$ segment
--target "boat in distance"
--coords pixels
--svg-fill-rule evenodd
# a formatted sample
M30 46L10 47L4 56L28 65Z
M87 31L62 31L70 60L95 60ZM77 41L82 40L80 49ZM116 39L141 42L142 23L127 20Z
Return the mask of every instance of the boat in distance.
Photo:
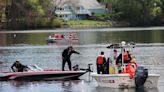
M48 35L50 36L46 39L47 43L63 44L78 44L79 39L77 34L75 33L69 33L65 34L61 33L55 33L51 35Z

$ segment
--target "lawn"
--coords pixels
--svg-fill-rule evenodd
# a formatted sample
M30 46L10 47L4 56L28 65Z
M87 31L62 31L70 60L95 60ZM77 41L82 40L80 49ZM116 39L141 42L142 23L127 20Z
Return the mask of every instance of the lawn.
M87 20L70 20L65 22L67 23L65 24L72 25L110 25L111 23L112 22L101 21Z

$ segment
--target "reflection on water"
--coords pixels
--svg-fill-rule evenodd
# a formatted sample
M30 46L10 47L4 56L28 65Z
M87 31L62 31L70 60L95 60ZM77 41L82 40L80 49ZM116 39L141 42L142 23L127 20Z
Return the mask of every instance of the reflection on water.
M122 89L109 88L97 87L96 88L97 91L95 92L110 92L108 91L113 92L158 92L158 89L154 88L149 88L151 89L146 88L142 88L136 89L134 88Z
M1 82L0 85L1 92L93 92L87 87L86 86L83 80L74 80L72 81L37 81L33 82L17 81Z
M124 31L126 32L121 31L111 32L113 31L107 32L109 31L103 32L76 32L77 35L79 39L79 45L90 44L97 44L113 42L119 42L123 40L128 41L133 41L139 43L164 43L164 31L162 30L151 30L147 31ZM46 41L46 39L53 33L13 33L5 34L0 33L0 37L1 41L0 40L0 45L4 46L5 45L18 44L22 44L39 45L43 45L47 44ZM69 32L64 32L65 34Z
M85 80L74 80L72 81L40 81L36 82L38 81L32 82L18 81L2 82L1 81L0 86L1 92L158 92L158 89L151 88L149 89L146 88L142 89L143 88L139 89L132 88L126 89L121 89L111 88L97 87L93 87L91 82L88 82L90 83L83 81Z

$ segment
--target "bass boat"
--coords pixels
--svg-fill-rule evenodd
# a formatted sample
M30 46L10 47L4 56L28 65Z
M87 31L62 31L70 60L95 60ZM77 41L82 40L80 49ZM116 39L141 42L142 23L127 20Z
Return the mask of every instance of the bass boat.
M53 70L47 69L46 70L41 68L36 65L32 65L34 66L26 66L28 67L27 70L28 71L20 72L0 72L0 81L15 80L24 80L22 81L27 80L32 81L47 80L70 80L79 79L79 77L88 72L90 72L90 71L89 67L88 69L77 69L76 67L76 70L70 71ZM89 65L90 67L90 64Z

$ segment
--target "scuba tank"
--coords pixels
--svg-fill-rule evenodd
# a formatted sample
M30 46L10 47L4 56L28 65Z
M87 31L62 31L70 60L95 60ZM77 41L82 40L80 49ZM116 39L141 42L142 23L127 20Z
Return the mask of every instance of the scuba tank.
M135 73L135 84L137 88L143 87L145 82L146 82L146 80L148 76L148 69L146 69L142 66L138 66Z

